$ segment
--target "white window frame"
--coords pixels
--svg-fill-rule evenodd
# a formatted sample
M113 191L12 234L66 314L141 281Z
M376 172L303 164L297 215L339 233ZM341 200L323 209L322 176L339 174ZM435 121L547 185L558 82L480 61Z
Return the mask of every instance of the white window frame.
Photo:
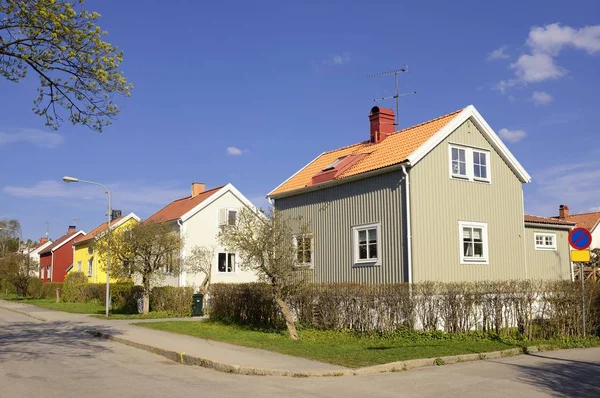
M44 280L46 279L46 266L42 266L41 269L41 279Z
M221 227L227 226L231 226L231 224L229 224L230 213L235 211L236 215L235 220L236 223L238 219L239 209L235 208L219 208L217 212L217 225ZM225 216L223 222L221 219L221 215L223 211Z
M296 250L295 253L295 257L297 262L298 239L298 237L306 238L310 239L310 254L311 262L301 262L303 263L298 262L294 265L297 267L303 267L312 268L314 263L314 239L312 233L308 233L306 234L297 234L293 236L293 243Z
M88 260L88 270L87 275L88 277L92 277L93 275L93 257L90 257Z
M485 265L489 264L489 248L488 227L487 223L476 222L458 221L459 231L459 238L460 260L460 264L478 264ZM463 229L466 228L480 228L482 231L483 255L482 257L465 257L464 252L464 238Z
M358 225L352 227L352 239L353 261L354 265L381 265L382 253L381 223L372 223L370 224ZM372 229L376 229L377 241L376 239L377 249L377 258L359 259L359 231L366 230L370 230Z
M236 252L231 252L221 251L216 253L216 270L218 274L227 275L237 274L237 260L238 256ZM225 269L227 270L227 267L229 263L230 258L230 254L234 254L234 262L232 266L232 271L222 271L219 270L219 255L221 254L225 254L226 263L225 265Z
M455 144L449 144L448 155L449 175L450 179L471 181L476 182L491 183L491 151L486 149ZM456 174L453 173L452 161L452 149L465 150L466 175ZM485 154L486 158L486 170L487 176L486 178L476 177L474 171L475 167L473 159L473 154L476 153Z
M554 233L536 233L538 232L534 233L534 244L535 250L549 251L556 251L557 249L557 245L556 234ZM552 238L552 245L545 245L546 239L544 239L548 237ZM544 243L542 245L538 245L537 240L538 236L542 238Z

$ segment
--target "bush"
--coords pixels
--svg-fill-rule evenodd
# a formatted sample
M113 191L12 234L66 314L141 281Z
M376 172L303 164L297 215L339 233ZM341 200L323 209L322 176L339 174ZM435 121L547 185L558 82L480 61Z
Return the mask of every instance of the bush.
M11 295L15 295L16 293L16 289L13 284L12 284L8 281L5 279L0 279L0 291L2 294Z
M111 285L111 292L110 290L112 311L113 313L130 314L138 313L137 301L141 296L143 290L143 286L136 286L132 283L116 283Z
M492 281L492 282L458 283L425 282L411 285L405 284L375 285L343 284L314 284L288 298L288 303L296 318L301 324L315 328L334 330L351 330L359 332L390 333L403 329L442 330L451 333L467 333L473 330L507 335L516 333L527 339L568 338L582 335L581 289L579 284L568 281ZM270 285L263 283L242 284L213 284L210 290L211 294L210 313L213 318L265 328L282 328L284 322L273 300ZM586 328L588 333L600 333L600 283L588 283L586 287Z
M43 283L41 279L37 278L32 278L30 281L28 288L28 293L29 297L34 298L41 298L42 294Z
M56 297L56 289L60 289L62 292L62 283L53 282L49 282L47 283L43 283L41 291L41 294L39 298L44 298L55 299Z
M151 292L149 299L150 309L152 311L157 311L166 312L174 316L186 317L191 315L192 311L192 297L195 289L191 287L179 287L165 286L163 287L154 287Z
M81 303L86 302L90 299L88 292L89 292L87 287L88 283L88 278L84 273L80 272L73 272L68 274L64 280L62 289L61 294L61 300L65 302L74 302Z

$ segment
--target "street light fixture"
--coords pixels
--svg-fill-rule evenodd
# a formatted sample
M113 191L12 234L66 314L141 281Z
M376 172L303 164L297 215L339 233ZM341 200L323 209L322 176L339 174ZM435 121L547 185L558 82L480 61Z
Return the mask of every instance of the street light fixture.
M73 177L68 176L64 176L62 180L66 183L76 183L78 182L96 185L103 187L106 192L108 196L107 228L108 234L107 256L106 273L106 281L105 316L108 317L109 315L110 291L110 259L111 239L110 241L111 233L111 224L112 202L111 193L109 189L104 185L100 183L91 181L83 180Z

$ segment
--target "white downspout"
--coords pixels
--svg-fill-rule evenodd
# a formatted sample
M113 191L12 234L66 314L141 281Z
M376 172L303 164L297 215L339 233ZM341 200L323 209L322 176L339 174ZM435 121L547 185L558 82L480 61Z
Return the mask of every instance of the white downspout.
M180 274L179 277L179 286L181 287L185 286L186 282L186 273L184 269ZM179 229L181 239L183 239L184 235L183 230L183 224L181 220L182 219L177 219L177 222ZM180 254L183 260L185 253L185 247L182 247Z
M407 260L408 258L407 271L408 283L412 283L412 239L411 218L410 195L410 186L409 175L404 164L402 164L401 167L405 178L406 188L406 196L405 200L406 206L406 214L407 236Z
M528 245L526 238L526 229L524 219L524 194L522 186L521 188L522 198L523 220L523 227L522 231L523 235L523 246L524 258L525 276L526 281L528 278L528 273L527 252L527 243Z
M51 264L49 270L48 270L50 282L53 282L53 272L54 270L53 265L53 261L54 251L51 251Z

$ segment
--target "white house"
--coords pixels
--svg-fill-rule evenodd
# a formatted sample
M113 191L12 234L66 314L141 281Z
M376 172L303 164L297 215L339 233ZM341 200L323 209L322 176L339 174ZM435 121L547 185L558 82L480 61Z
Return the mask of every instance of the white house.
M238 262L238 254L226 251L219 243L217 238L221 227L236 222L238 212L244 208L255 209L251 202L231 184L205 190L205 183L192 183L190 196L175 200L148 218L147 221L168 222L173 224L173 228L179 231L185 242L182 252L183 257L190 255L194 247L204 247L215 250L211 274L211 283L233 283L252 282L257 280L257 276L252 272L240 269ZM166 284L176 286L188 286L199 287L205 279L205 274L189 274L183 273L177 278L167 278Z
M36 245L32 247L22 247L20 252L24 255L29 255L31 261L39 262L39 254L52 244L54 242L46 237L42 237ZM31 276L38 276L40 271L36 269L31 271Z

